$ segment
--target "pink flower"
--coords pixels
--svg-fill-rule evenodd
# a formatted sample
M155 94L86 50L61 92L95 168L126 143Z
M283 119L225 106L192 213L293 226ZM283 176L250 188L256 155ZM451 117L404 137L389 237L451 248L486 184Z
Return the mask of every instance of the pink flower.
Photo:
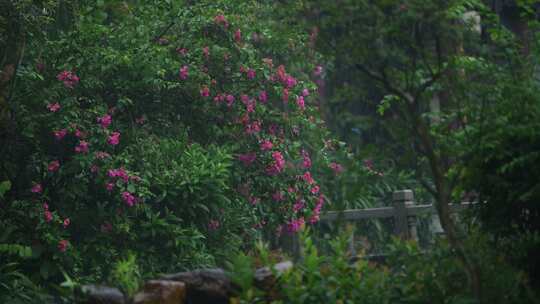
M299 96L296 101L297 104L300 109L300 110L304 110L305 108L305 101L303 96Z
M88 153L89 149L89 143L83 140L80 140L79 143L79 145L75 147L75 152L80 153Z
M249 113L253 113L255 110L255 104L256 106L255 100L250 100L245 104L246 106L246 111Z
M183 56L185 56L187 54L188 50L185 48L178 48L177 47L176 52L179 54Z
M329 167L333 170L336 175L337 175L343 172L343 168L340 164L333 162L329 164Z
M121 194L124 202L130 207L131 207L135 204L136 200L135 196L129 192L125 191Z
M287 103L289 98L289 92L287 88L284 88L282 92L282 98L283 102Z
M76 134L74 135L78 138L80 138L84 137L84 135L79 129L76 129L74 134Z
M115 146L119 144L120 133L118 132L112 132L110 136L108 137L107 142L109 144L113 146Z
M62 81L65 87L69 88L73 88L79 81L79 77L73 73L74 72L64 70L57 75L57 79L60 81Z
M293 233L295 233L299 231L305 223L305 221L303 217L302 217L298 219L292 220L287 224L287 228L288 232Z
M63 239L58 242L58 246L57 246L59 251L61 252L65 252L67 250L69 243L67 240Z
M274 201L278 202L283 200L284 198L284 197L281 191L276 191L276 192L272 194L272 197Z
M31 189L31 192L34 193L41 193L43 190L42 185L40 183L36 183L36 185L35 183Z
M315 77L316 76L320 76L321 75L323 71L323 67L319 65L318 67L317 65L313 73Z
M302 175L302 179L307 183L310 184L314 184L315 182L310 172L308 172L310 171L306 172Z
M293 206L293 212L295 212L295 213L303 209L305 205L305 201L303 200L297 200L295 204Z
M303 159L303 167L306 168L306 169L311 167L312 163L308 152L304 150L301 151L301 152Z
M45 210L44 213L44 218L46 223L47 221L47 223L53 220L53 216L51 212L49 210Z
M254 206L255 205L257 205L260 201L261 200L257 197L250 197L249 200L250 204Z
M209 97L210 93L210 91L208 87L207 86L203 86L203 87L200 91L200 95L203 97Z
M106 187L107 191L111 192L114 188L115 184L111 182L110 182L106 184Z
M59 130L53 131L54 137L55 135L56 140L60 140L64 138L67 134L67 130L66 129L63 129Z
M246 166L248 166L255 161L256 157L256 153L252 152L250 153L244 154L240 154L238 157L239 161L240 161Z
M110 158L110 154L106 153L108 152L99 151L95 153L95 157L100 160L102 160L106 158Z
M98 172L99 168L98 166L94 164L94 166L93 164L90 168L90 172L92 173L94 173Z
M179 73L180 77L182 80L186 80L188 78L189 68L187 65L185 65L181 67Z
M250 135L256 133L260 132L261 128L261 122L258 120L256 121L251 122L253 123L249 123L246 125L245 132Z
M222 103L220 102L224 101L225 97L221 94L219 94L214 97L214 102L217 104Z
M312 187L310 191L313 195L314 193L314 195L319 193L320 189L321 188L317 185L313 187Z
M112 121L112 117L108 114L105 115L97 118L97 122L101 125L102 128L108 128Z
M244 94L243 93L240 97L240 98L242 102L242 103L246 105L249 101L249 96L248 96Z
M297 80L293 77L289 75L287 75L287 76L284 82L286 82L283 84L285 84L287 88L292 88L297 85Z
M68 218L64 219L63 224L63 228L67 228L70 224L70 220L71 219Z
M208 224L209 231L210 230L217 230L220 226L220 222L216 220L210 220Z
M313 224L317 223L320 219L320 214L318 213L314 213L310 218L309 220L310 224Z
M235 100L235 97L234 96L229 94L229 95L226 96L227 106L231 107L233 104Z
M261 144L260 147L262 151L271 150L273 148L273 144L272 142L268 140L264 140Z
M239 29L237 29L234 34L234 38L237 43L240 43L242 39L241 32L241 30Z
M275 175L283 171L285 165L285 161L283 156L281 152L277 151L273 151L275 152L272 152L273 163L268 167L266 169L267 174L271 175Z
M49 207L47 203L45 201L42 206L44 211L48 211L49 209Z
M129 179L129 176L124 168L119 168L117 169L112 169L108 170L108 176L112 178L121 178L123 181L127 183Z
M255 70L251 69L250 68L247 72L247 75L248 79L253 80L256 76L256 74Z
M223 14L221 14L214 17L214 20L217 25L223 25L224 28L227 29L229 25Z
M267 95L266 90L265 92L264 90L259 92L259 99L262 103L266 103L268 98Z
M51 172L57 171L60 166L60 164L58 160L53 160L55 161L51 161L48 165L48 171Z
M48 104L47 107L48 110L52 112L56 112L61 108L60 104L56 102L57 103L52 104Z
M209 57L209 47L207 46L206 45L203 49L203 55L206 56L204 57L208 59Z
M308 89L306 88L304 88L302 92L302 95L305 97L309 96L310 94Z

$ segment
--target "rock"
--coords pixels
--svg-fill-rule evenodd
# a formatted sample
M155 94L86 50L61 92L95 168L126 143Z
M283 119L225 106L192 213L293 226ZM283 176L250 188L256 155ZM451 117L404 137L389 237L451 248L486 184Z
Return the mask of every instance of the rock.
M184 272L162 276L161 279L166 280L177 281L185 283L187 288L186 299L186 303L207 304L228 304L230 296L233 294L236 289L223 269L202 269L189 272Z
M292 261L285 261L276 264L272 267L273 271L268 267L265 267L257 269L254 274L254 285L258 288L262 290L269 291L273 288L276 282L276 277L274 276L274 272L279 275L283 273L292 269L293 265Z
M185 303L186 292L186 288L185 283L181 282L162 280L151 280L146 283L143 290L135 295L133 299L132 304L181 304Z
M125 304L125 299L123 293L119 289L110 287L95 285L83 285L80 289L80 298L82 303L89 304Z

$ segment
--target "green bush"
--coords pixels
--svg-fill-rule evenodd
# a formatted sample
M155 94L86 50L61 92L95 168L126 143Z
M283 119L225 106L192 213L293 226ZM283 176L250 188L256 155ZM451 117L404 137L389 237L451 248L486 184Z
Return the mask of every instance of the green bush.
M305 43L307 34L292 31L277 34L269 4L247 1L202 1L195 3L179 1L114 1L49 1L47 9L38 3L2 4L1 19L20 26L20 38L0 30L1 57L18 54L20 43L26 45L24 56L17 61L16 81L0 94L1 157L0 164L0 221L7 232L3 243L30 248L32 258L20 260L20 270L34 282L55 285L68 277L77 283L102 282L114 275L114 263L136 251L140 277L145 278L160 273L214 265L224 256L245 247L264 230L273 235L278 231L297 230L305 223L315 222L325 201L317 173L303 179L298 177L310 173L312 157L321 152L328 163L333 157L325 147L326 132L318 114L316 87L309 79L313 67ZM23 27L34 13L47 16L35 27Z
M396 239L388 247L388 254L384 258L384 262L371 262L368 257L353 258L348 251L348 237L344 236L331 241L332 252L328 254L320 254L308 234L303 234L303 254L292 270L278 276L277 286L271 291L264 292L249 284L252 280L245 280L251 276L245 274L253 264L252 258L244 256L237 259L231 275L242 282L243 291L237 301L244 303L461 303L477 303L468 287L466 272L454 252L442 238L433 250L424 252L414 242L406 242ZM504 255L492 249L486 237L478 233L473 233L467 247L474 250L474 258L479 259L481 267L483 292L482 303L535 303L535 295L528 286L525 274L509 265ZM263 249L262 256L268 256L268 252ZM266 260L269 265L274 261Z

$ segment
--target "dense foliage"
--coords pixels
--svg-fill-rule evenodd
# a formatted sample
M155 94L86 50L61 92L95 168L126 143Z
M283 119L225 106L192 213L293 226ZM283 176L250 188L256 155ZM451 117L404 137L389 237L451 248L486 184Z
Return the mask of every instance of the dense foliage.
M347 235L331 240L332 253L321 253L306 232L303 236L303 258L291 269L282 273L274 272L277 278L276 283L271 290L260 290L254 282L252 267L258 261L271 268L277 260L263 246L259 247L259 252L256 259L246 256L239 256L234 261L231 275L242 290L235 303L424 303L477 303L467 287L467 279L462 265L456 255L451 252L446 241L439 240L436 247L431 252L422 252L416 243L394 240L388 244L386 261L371 262L368 257L353 258L348 250L348 240ZM484 270L482 279L486 286L485 303L534 303L534 295L527 285L522 272L499 262L505 258L502 254L491 251L489 242L483 236L475 233L466 246L474 248Z
M304 225L316 222L325 200L316 172L311 173L312 157L318 155L318 163L332 163L326 151L335 145L324 138L326 133L318 116L316 87L309 79L314 66L302 54L307 53L303 36L292 31L284 35L276 35L263 4L240 1L185 3L174 1L150 1L140 5L123 1L58 3L56 12L50 10L50 22L37 29L22 28L27 46L4 101L9 112L4 121L9 127L3 133L1 172L2 188L1 222L4 227L1 242L12 248L23 248L31 253L20 266L29 271L35 281L59 282L65 279L63 274L82 280L105 280L116 277L110 263L132 261L135 253L143 275L217 263L214 257L236 250L263 230L270 235L294 232ZM13 2L12 10L18 10L19 15L4 17L10 22L17 22L36 11L26 11ZM5 38L6 54L18 46Z
M460 303L526 302L533 298L527 284L540 284L538 182L540 91L538 76L540 6L532 1L453 0L449 1L395 0L291 1L236 0L202 1L114 0L108 1L0 0L0 225L0 259L8 261L0 266L0 302L47 300L45 293L62 294L69 287L88 282L109 282L130 295L138 289L140 280L161 273L224 263L233 253L252 249L257 238L275 242L280 236L293 234L319 221L323 207L336 209L373 207L388 204L392 190L411 188L420 202L433 199L448 241L434 244L432 252L421 255L415 245L395 243L386 267L373 267L362 260L351 266L344 256L344 240L334 242L335 252L326 257L318 252L308 238L300 266L282 278L282 302L437 302ZM458 220L451 215L450 204L464 199L479 200L474 211ZM243 282L246 301L264 300L262 295ZM332 140L323 118L337 137L348 143ZM238 259L240 269L250 263ZM372 229L372 221L361 228ZM376 224L380 236L384 227Z

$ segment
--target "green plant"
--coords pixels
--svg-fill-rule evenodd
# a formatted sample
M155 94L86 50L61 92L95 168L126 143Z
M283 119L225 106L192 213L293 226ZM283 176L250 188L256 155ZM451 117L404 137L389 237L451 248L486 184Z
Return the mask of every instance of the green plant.
M116 261L113 267L109 280L110 283L114 285L119 287L126 295L131 296L139 289L141 280L141 274L138 267L136 254L130 252L127 257L123 259Z
M440 239L438 244L431 251L423 251L416 243L395 238L387 247L387 255L377 263L369 261L369 257L352 257L348 251L348 235L344 234L329 241L333 251L321 254L312 241L308 230L302 234L303 247L301 259L295 264L292 270L278 275L278 284L271 290L260 291L250 284L252 280L249 271L251 258L242 256L236 265L241 265L238 272L233 272L233 277L239 280L246 278L241 285L243 290L242 299L247 303L453 303L457 304L478 303L467 286L467 273L456 254L451 248L446 240ZM475 257L482 266L482 279L486 287L482 303L533 303L537 302L524 274L509 264L507 257L493 249L486 235L474 229L466 246L476 250ZM266 256L268 252L263 249L261 253Z

